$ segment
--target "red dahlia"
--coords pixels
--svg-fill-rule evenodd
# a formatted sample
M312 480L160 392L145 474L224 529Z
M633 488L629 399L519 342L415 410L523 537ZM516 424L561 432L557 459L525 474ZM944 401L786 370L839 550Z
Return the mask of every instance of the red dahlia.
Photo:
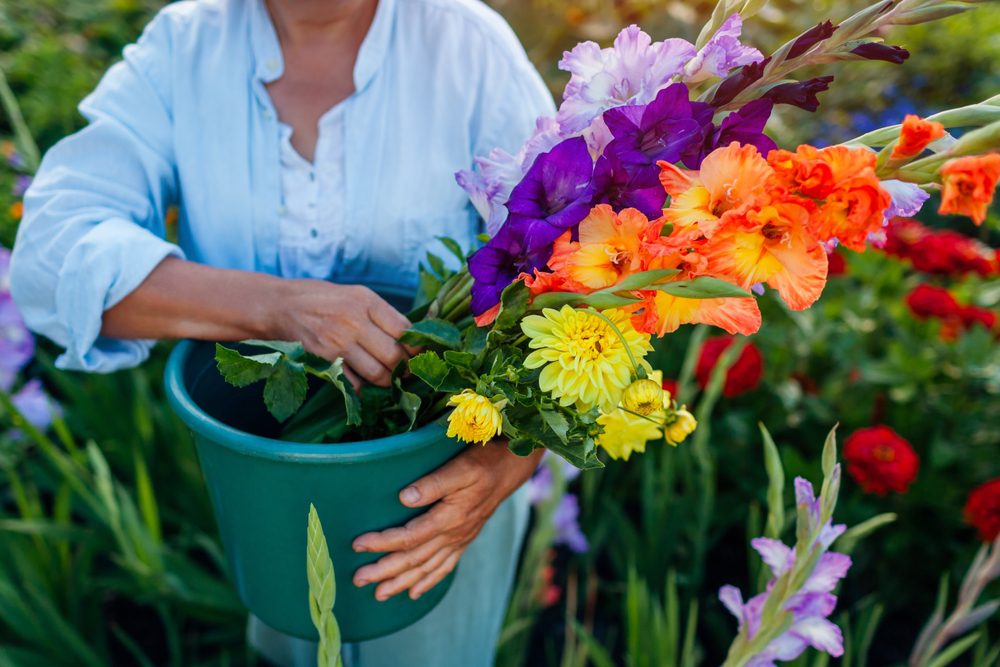
M746 344L737 360L728 370L722 395L728 397L736 396L756 388L761 379L763 371L763 358L758 348L751 342ZM722 354L736 339L732 336L720 336L707 339L701 349L695 373L697 381L703 389L707 386L712 372Z
M883 495L890 491L904 493L916 477L919 467L919 458L910 444L892 429L882 424L857 430L846 440L843 455L847 465L847 471L865 492Z
M924 284L920 284L915 287L906 298L907 304L915 317L922 319L933 317L944 319L957 318L960 314L960 306L948 290L940 287Z
M992 542L1000 533L1000 477L987 482L974 489L969 496L964 511L966 521L977 529L984 542Z

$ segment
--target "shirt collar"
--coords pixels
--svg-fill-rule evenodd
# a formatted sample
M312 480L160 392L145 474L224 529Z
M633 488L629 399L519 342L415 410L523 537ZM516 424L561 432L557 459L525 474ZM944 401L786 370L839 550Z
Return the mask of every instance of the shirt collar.
M394 26L395 12L397 0L378 0L375 15L371 25L361 45L354 68L353 75L356 92L360 92L367 86L377 73L385 59ZM251 41L255 76L265 84L273 82L282 76L284 67L280 44L273 23L263 0L254 0L251 15Z

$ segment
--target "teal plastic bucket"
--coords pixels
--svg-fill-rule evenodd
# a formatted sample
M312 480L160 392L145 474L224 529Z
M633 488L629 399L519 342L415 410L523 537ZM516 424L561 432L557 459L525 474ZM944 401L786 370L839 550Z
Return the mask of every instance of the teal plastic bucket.
M271 627L294 636L314 640L318 637L309 616L306 565L307 520L310 503L314 503L322 520L336 574L337 593L335 611L345 641L352 642L383 636L408 626L427 614L448 591L453 574L414 602L404 593L381 603L374 598L374 584L359 589L352 584L354 570L379 558L381 554L356 554L351 548L352 540L362 533L401 525L422 511L404 507L397 498L401 488L440 466L460 451L457 444L446 437L444 427L438 422L405 434L369 441L332 444L307 444L276 440L280 425L265 410L260 384L239 390L225 383L215 366L213 343L182 341L174 349L167 365L165 381L169 403L193 433L235 587L249 610Z

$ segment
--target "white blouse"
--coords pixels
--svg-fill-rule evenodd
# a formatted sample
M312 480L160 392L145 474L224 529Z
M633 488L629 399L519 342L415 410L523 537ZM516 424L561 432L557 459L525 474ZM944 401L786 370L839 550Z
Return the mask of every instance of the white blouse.
M279 221L279 274L291 278L328 279L341 260L345 235L346 186L344 176L344 148L345 142L344 107L342 102L325 113L318 122L318 137L312 164L301 156L291 143L293 129L284 123L280 123L281 201Z

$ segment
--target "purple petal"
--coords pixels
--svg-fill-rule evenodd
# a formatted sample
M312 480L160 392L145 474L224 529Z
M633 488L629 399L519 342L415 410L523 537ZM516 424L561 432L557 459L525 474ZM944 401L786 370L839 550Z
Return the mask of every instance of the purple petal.
M804 593L831 593L847 573L852 563L849 556L834 552L822 554L816 567L800 590Z
M792 612L796 618L802 618L810 616L817 616L828 617L834 610L838 599L830 593L798 593L792 597L785 606L786 610Z
M830 37L834 33L838 26L834 26L831 22L827 20L818 24L800 35L793 43L789 51L786 55L786 59L790 60L798 57L804 53L817 43Z
M506 205L510 213L534 219L543 220L556 227L567 228L574 226L585 217L590 208L586 195L593 172L593 162L584 139L580 137L574 137L561 142L548 152L538 156L519 184L512 191Z
M789 629L789 634L799 638L815 649L823 651L834 657L839 657L843 655L843 636L838 626L824 618L810 617L798 621Z
M0 292L0 390L9 391L13 384L16 375L33 357L35 349L35 340L26 327L9 292Z
M892 203L885 213L885 220L890 220L895 217L913 217L918 213L930 195L917 185L897 180L886 180L881 182L881 187L889 193L892 199Z
M794 562L794 552L786 545L779 540L761 537L752 540L751 544L771 570L775 577L779 576L789 569Z
M858 46L851 50L852 53L866 59L883 61L895 64L900 64L909 58L909 52L904 48L898 46L890 45L874 42L870 42Z
M732 69L760 61L764 58L759 50L743 45L739 40L742 29L742 17L738 14L732 14L722 25L715 34L695 56L686 64L684 72L684 81L696 83L715 76L722 77L727 75Z
M834 76L822 76L799 82L791 82L777 85L767 90L762 97L770 100L775 104L788 104L810 112L815 112L819 106L818 93L826 91L833 80Z
M730 585L725 585L720 588L718 597L727 610L737 618L742 621L743 617L743 600L741 592L737 587Z
M22 174L16 176L12 188L12 192L13 196L18 198L23 197L30 186L33 180L31 176Z
M557 533L554 543L565 545L574 553L584 553L589 547L587 540L578 523L579 507L577 496L567 493L560 501L553 515L553 521Z
M711 106L720 107L726 105L753 83L759 80L763 75L765 68L770 61L770 57L763 60L743 66L740 70L730 75L719 84L711 102Z
M56 412L55 406L52 400L45 392L40 381L35 378L26 383L20 390L11 397L12 402L17 409L23 415L26 420L40 430L45 430L50 426Z
M551 496L553 489L554 481L551 469L546 465L542 464L536 471L527 484L529 499L532 505L537 505L546 500Z

